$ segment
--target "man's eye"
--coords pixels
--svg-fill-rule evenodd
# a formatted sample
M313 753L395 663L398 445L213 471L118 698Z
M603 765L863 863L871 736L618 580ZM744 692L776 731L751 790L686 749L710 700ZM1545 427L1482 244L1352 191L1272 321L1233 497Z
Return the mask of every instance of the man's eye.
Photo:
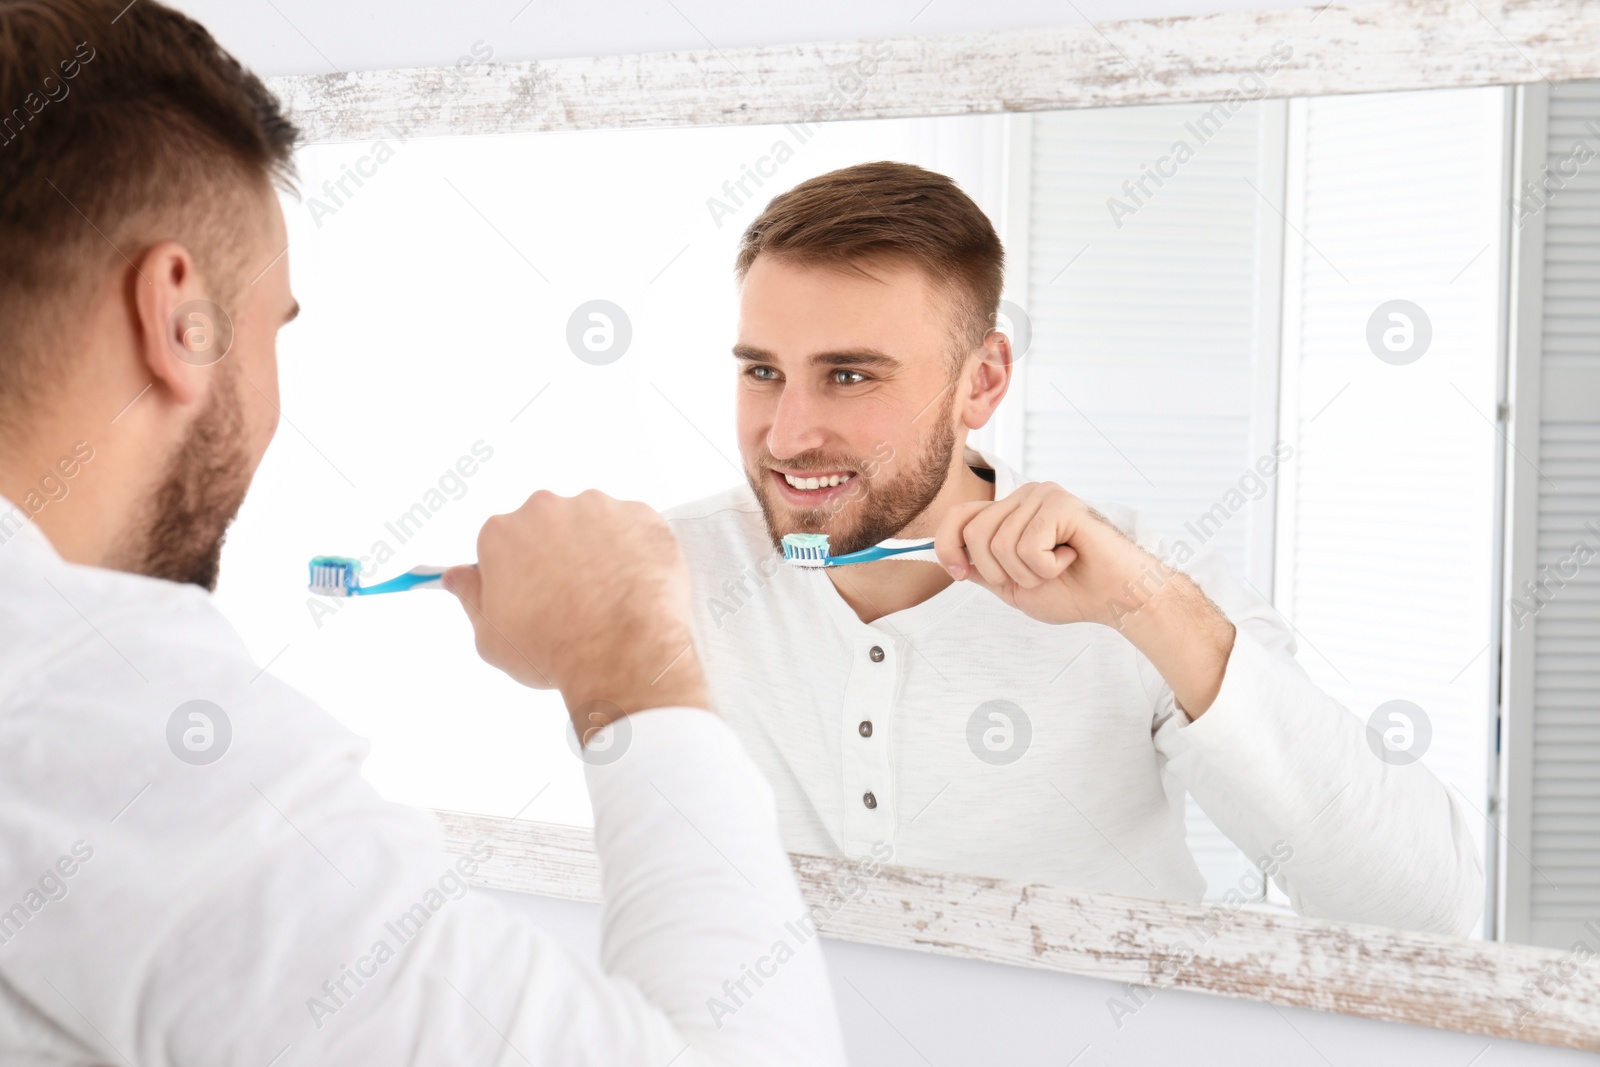
M866 379L864 374L857 371L845 369L838 369L831 372L835 384L844 385L858 384Z
M773 368L761 366L753 366L746 373L754 379L760 381L772 381L777 379L778 374Z

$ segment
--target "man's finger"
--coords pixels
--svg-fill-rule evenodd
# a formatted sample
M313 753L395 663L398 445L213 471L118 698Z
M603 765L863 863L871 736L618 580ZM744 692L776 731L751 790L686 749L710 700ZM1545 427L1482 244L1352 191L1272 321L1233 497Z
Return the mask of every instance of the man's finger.
M990 543L996 559L1010 579L1022 588L1029 589L1037 587L1045 577L1035 573L1036 564L1026 558L1027 545L1023 543L1023 536L1040 514L1042 502L1037 495L1023 501L997 528Z
M970 501L955 505L949 509L936 532L934 549L937 557L956 580L964 580L970 567L970 560L965 550L964 531L966 524L977 514L993 504L987 501Z
M1032 516L1018 538L1018 556L1040 579L1048 581L1057 578L1076 556L1076 552L1069 549L1070 559L1057 550L1067 547L1058 517L1046 506Z
M996 532L1004 521L1010 517L1025 499L1025 495L1020 492L991 503L967 522L963 532L963 540L973 568L982 574L990 586L1003 587L1010 579L1005 569L996 558L993 544Z
M461 600L471 613L480 607L481 587L481 574L477 567L470 565L459 565L447 569L442 576L442 586Z

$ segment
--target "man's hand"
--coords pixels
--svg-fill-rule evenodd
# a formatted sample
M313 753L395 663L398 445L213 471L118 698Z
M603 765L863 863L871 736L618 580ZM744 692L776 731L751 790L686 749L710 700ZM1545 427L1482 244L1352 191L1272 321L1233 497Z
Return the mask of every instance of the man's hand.
M973 580L1035 619L1049 623L1095 622L1120 628L1122 620L1179 573L1136 545L1078 497L1051 482L1027 483L1000 500L967 502L953 506L937 529L935 548L940 560L957 580Z
M935 540L936 555L957 580L972 580L1031 617L1046 623L1096 622L1116 628L1147 656L1160 671L1191 718L1197 718L1216 697L1233 644L1234 626L1187 576L1140 547L1080 499L1054 483L1028 483L1000 500L956 504L941 522Z
M646 504L616 501L592 489L570 499L541 490L514 512L490 517L479 534L477 567L455 567L444 574L444 585L460 599L473 625L479 656L527 686L561 690L581 738L618 715L661 706L709 707L702 672L690 637L688 572L666 521Z

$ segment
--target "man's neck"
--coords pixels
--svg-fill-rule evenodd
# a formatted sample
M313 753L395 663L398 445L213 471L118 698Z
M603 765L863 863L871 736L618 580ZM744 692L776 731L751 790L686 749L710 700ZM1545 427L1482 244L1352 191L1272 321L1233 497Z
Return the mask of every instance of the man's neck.
M833 568L826 571L836 590L864 624L924 602L952 584L953 579L944 568L936 564L890 560ZM925 512L899 536L907 538L932 538L949 508L963 502L994 499L996 485L975 473L963 457L938 496Z
M147 491L153 459L145 452L136 450L137 437L123 426L97 436L73 423L37 427L3 449L0 465L0 495L27 514L61 557L69 562L97 566L113 565L110 558L126 535L128 522L141 493Z

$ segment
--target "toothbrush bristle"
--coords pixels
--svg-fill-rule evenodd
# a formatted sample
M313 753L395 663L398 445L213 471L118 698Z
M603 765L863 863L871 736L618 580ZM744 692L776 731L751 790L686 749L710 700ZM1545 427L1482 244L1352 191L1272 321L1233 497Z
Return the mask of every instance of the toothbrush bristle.
M309 591L321 595L335 597L352 596L352 590L358 587L357 573L360 569L360 561L342 557L323 556L314 558L309 564Z
M829 566L830 552L827 534L784 534L782 545L785 562L795 566L816 568Z

